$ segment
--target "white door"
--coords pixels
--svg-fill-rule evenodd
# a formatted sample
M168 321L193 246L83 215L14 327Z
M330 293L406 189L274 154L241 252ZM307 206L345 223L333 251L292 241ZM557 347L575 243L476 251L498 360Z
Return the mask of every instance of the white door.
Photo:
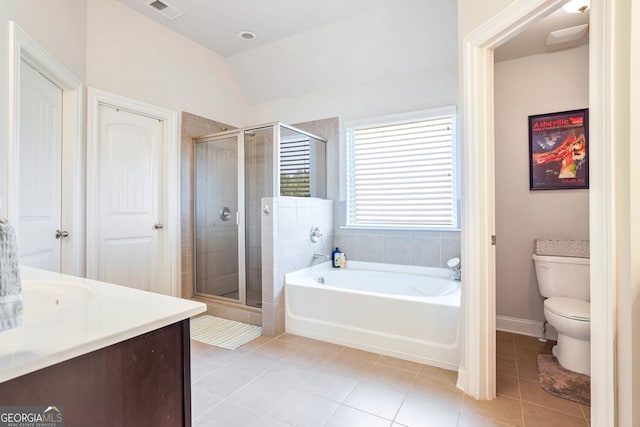
M26 63L22 61L20 80L20 100L19 135L17 147L17 195L17 225L19 256L21 264L58 272L61 265L61 207L62 91L56 86Z
M149 291L171 294L171 280L161 274L163 267L163 223L164 212L163 205L163 125L161 121L126 111L100 105L98 113L97 170L97 279Z

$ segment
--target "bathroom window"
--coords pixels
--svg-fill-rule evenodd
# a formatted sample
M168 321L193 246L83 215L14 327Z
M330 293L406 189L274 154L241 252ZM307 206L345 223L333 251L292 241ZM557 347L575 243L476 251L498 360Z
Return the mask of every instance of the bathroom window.
M310 197L311 193L310 184L310 138L302 135L293 137L282 138L280 144L280 196L305 197Z
M455 106L406 114L347 123L347 155L347 226L385 228L422 228L449 229L458 227L456 165Z

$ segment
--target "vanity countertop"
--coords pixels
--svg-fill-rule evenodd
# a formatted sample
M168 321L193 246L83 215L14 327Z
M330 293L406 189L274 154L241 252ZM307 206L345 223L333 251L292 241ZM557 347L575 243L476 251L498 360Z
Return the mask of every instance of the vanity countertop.
M183 320L206 310L205 304L102 282L21 266L21 276L23 283L23 292L33 292L29 298L25 295L25 315L23 326L0 332L0 383L152 331ZM63 291L56 293L47 292L47 284L55 284L54 288Z

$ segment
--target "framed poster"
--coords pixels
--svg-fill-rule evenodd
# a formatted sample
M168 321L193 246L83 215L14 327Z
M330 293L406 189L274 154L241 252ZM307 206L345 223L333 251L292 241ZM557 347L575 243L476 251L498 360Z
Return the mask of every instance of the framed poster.
M577 189L588 189L588 109L576 110L529 116L528 120L529 130L529 156L530 178L530 190Z

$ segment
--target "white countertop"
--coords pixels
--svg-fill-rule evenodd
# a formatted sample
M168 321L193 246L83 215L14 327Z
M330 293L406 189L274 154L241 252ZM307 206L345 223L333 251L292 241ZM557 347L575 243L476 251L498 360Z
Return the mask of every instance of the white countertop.
M92 280L45 271L27 267L21 267L21 276L23 283L27 281L45 286L47 282L67 283L71 287L75 284L86 291L83 295L89 295L87 301L82 303L74 302L69 309L64 308L35 318L25 319L23 326L0 332L0 383L108 346L183 320L206 310L205 304ZM66 297L62 295L61 299L64 304ZM25 312L29 309L25 303Z

